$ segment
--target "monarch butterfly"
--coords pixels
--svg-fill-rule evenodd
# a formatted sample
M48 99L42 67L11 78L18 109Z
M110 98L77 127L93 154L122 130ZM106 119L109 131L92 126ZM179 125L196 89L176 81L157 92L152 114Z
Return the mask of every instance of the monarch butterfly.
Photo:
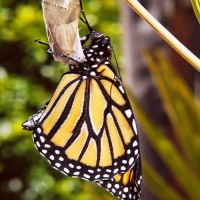
M33 130L33 138L35 145L38 150L50 163L53 167L68 176L76 177L95 182L99 185L105 188L111 193L121 199L126 200L140 199L140 189L142 177L141 174L141 164L139 148L139 140L135 120L131 106L126 94L120 77L112 65L110 61L112 50L109 37L102 35L104 34L93 31L89 34L90 44L82 49L86 59L81 63L79 62L69 65L70 71L63 75L52 97L43 108L21 125L27 130Z

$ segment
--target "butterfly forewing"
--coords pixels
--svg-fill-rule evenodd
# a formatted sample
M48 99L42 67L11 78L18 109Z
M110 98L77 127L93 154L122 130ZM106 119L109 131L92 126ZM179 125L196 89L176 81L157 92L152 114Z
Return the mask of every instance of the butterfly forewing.
M41 118L37 127L34 132L34 142L39 150L51 163L56 168L65 173L67 168L67 175L72 176L76 176L93 181L110 178L119 173L124 173L134 165L138 157L138 149L137 136L131 122L134 121L133 114L126 114L125 107L131 111L130 104L126 102L126 96L119 90L120 82L101 75L99 77L89 76L81 76L77 73L66 73L63 77ZM78 171L76 167L70 168L70 166L78 166L82 169ZM60 154L56 154L54 150L59 150ZM62 162L58 161L60 156L63 158ZM104 65L104 69L110 69Z

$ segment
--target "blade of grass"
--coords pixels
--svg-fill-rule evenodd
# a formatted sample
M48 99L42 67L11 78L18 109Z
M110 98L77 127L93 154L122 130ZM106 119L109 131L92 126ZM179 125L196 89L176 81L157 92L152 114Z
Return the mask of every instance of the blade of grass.
M168 63L166 63L166 59L162 56L160 51L156 51L153 57L148 56L149 66L153 75L167 111L168 115L169 115L174 128L177 135L177 137L180 141L181 146L184 153L188 159L191 165L196 171L199 175L200 168L199 164L200 158L199 152L200 146L199 147L200 135L200 123L199 106L195 104L193 96L189 91L185 84L172 72Z
M198 0L191 0L192 5L197 19L200 24L200 1Z

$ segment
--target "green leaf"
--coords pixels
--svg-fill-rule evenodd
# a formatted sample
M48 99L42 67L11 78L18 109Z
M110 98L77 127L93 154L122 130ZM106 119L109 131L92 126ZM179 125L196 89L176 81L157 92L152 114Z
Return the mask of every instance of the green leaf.
M200 0L191 0L192 5L197 19L198 19L199 24L200 22Z

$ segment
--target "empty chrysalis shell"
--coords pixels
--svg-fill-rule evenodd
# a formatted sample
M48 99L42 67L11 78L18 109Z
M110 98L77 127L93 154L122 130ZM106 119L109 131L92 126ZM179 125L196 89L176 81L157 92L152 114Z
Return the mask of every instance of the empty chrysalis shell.
M79 33L78 24L80 12L80 0L43 0L42 2L43 14L46 27L46 30L50 47L53 52L67 56L68 56L79 62L83 62L85 58L82 47L80 42L80 38ZM64 64L69 64L73 62L65 57L53 55L54 56L54 60L60 62Z

